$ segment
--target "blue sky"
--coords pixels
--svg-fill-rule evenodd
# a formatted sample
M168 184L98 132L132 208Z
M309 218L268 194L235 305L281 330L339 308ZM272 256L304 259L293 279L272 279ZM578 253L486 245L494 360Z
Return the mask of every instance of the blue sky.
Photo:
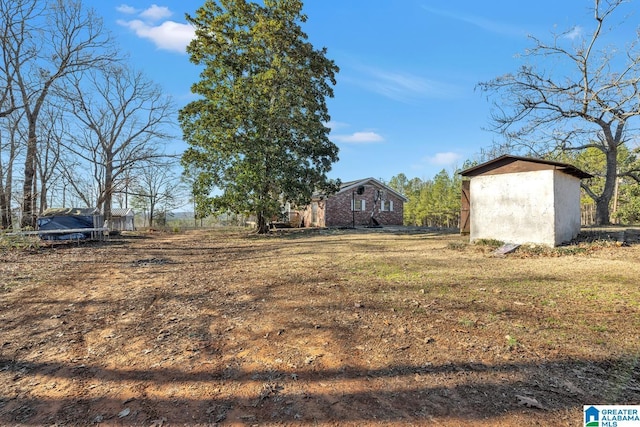
M517 55L532 45L527 34L548 38L552 31L574 30L573 36L590 30L592 0L517 2L511 0L435 2L428 0L306 0L304 10L309 20L302 26L316 48L326 47L330 58L340 67L334 98L328 101L332 129L331 138L340 148L340 161L335 164L330 176L344 181L372 177L387 181L401 172L411 178L430 179L442 169L452 172L467 159L474 158L482 148L488 148L496 135L484 130L490 117L490 104L476 88L477 83L517 70L521 62ZM193 99L189 86L198 79L198 69L190 63L184 49L192 35L192 29L186 24L185 13L193 14L204 0L133 0L115 1L93 0L88 2L103 18L105 24L114 34L133 65L163 87L180 108ZM179 152L187 146L177 139L169 149Z

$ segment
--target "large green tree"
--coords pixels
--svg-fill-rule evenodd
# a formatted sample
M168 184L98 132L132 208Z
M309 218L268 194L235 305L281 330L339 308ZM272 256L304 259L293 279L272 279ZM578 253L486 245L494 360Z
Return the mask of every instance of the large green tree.
M259 234L268 232L270 219L280 212L282 204L286 202L302 205L309 202L314 191L333 193L339 184L326 176L337 159L338 149L328 138L329 129L324 124L330 120L325 99L332 96L338 66L326 57L326 49L315 50L300 25L306 21L301 0L265 0L260 4L243 0L208 0L192 15L187 15L187 21L195 27L196 35L187 49L193 63L203 67L199 81L192 86L192 91L201 97L182 108L179 117L185 140L190 146L182 158L183 167L193 174L195 198L200 212L226 211L256 213Z

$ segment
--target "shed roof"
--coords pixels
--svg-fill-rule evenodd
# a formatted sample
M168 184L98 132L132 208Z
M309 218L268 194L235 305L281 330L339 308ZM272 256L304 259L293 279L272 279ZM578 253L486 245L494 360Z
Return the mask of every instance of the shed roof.
M129 208L113 208L112 207L111 212L112 217L119 217L134 216L134 212L133 209Z
M460 172L461 176L472 177L482 175L522 172L526 172L540 170L558 170L562 172L576 177L580 179L584 179L593 177L592 175L579 169L572 165L565 163L534 158L509 155L504 155L497 158L473 167L467 169Z

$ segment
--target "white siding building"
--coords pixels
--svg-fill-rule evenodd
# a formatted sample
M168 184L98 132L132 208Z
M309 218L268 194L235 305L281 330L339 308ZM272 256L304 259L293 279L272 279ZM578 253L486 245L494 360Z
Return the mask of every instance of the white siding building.
M134 211L130 208L111 208L111 224L108 224L110 231L135 231L134 219L135 221L135 215Z
M544 160L506 155L461 172L464 177L470 178L468 199L469 203L470 240L491 239L517 244L530 243L556 246L569 241L576 237L580 231L581 222L580 203L580 181L590 175L568 164Z

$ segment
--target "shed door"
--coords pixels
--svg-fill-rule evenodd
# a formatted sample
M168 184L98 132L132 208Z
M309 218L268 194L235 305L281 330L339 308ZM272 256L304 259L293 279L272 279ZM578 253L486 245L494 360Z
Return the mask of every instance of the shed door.
M460 228L461 234L470 234L470 180L462 180L461 203Z

